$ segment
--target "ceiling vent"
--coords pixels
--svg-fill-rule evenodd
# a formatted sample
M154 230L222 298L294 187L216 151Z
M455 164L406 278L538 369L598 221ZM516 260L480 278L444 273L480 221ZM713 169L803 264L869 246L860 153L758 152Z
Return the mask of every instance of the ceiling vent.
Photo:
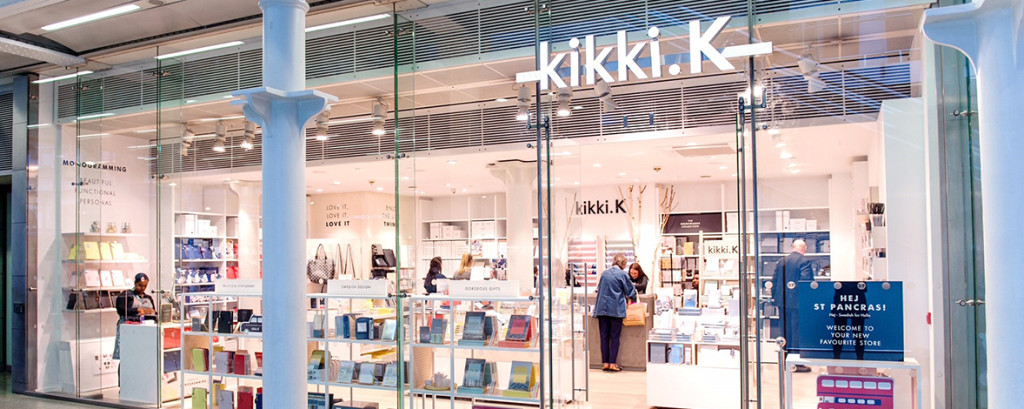
M681 146L672 148L676 153L683 157L690 158L715 156L728 155L733 155L737 152L735 148L732 144L726 143L718 143L716 144L708 144L689 146Z

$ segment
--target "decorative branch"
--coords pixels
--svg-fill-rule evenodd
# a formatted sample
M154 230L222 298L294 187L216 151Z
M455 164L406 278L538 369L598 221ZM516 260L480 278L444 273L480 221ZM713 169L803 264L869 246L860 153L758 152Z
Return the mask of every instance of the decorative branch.
M639 249L640 235L642 228L641 220L643 200L643 194L646 189L647 185L635 185L631 184L626 186L626 191L623 190L623 187L618 187L621 199L625 201L627 213L630 219L629 230L631 241L632 242L634 255L639 254L638 249ZM637 193L634 201L634 192Z
M664 189L660 189L659 211L659 215L661 218L658 232L659 238L663 233L668 222L670 214L673 212L677 205L676 198L676 194L674 186L670 185ZM660 245L654 247L654 256L651 260L657 260L657 257L660 246Z

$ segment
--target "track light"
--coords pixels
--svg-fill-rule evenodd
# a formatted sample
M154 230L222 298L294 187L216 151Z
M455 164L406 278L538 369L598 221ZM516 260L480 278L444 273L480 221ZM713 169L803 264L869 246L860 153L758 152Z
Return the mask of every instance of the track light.
M567 88L559 88L557 95L557 115L561 117L566 117L571 115L571 89Z
M186 157L188 156L188 151L191 145L190 143L183 141L182 140L180 147L180 152L181 156Z
M808 50L805 54L801 55L797 60L798 67L805 80L808 80L808 93L816 93L826 88L827 84L824 80L820 79L821 66L814 54L814 50Z
M516 116L516 120L521 121L525 121L529 120L530 99L529 90L525 86L521 86L518 90L517 105L518 107Z
M226 151L226 132L225 127L222 121L218 121L216 125L215 136L216 136L216 140L213 146L212 150L218 153L222 153Z
M183 132L182 136L182 140L187 143L190 144L192 143L195 137L195 135L190 129L186 127Z
M249 121L245 121L245 128L243 140L240 144L241 148L247 151L254 149L254 145L255 123Z
M379 99L373 102L372 109L373 125L372 134L378 136L382 136L386 134L386 131L384 126L386 118L386 108L381 100Z
M610 85L609 85L602 79L598 79L595 85L599 100L601 101L606 111L615 111L621 109L614 100Z

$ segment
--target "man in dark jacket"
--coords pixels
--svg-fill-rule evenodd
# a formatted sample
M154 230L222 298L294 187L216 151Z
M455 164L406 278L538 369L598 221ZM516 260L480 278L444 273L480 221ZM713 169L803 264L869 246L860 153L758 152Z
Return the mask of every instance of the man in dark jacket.
M778 262L772 281L774 300L779 309L780 327L783 331L787 346L794 347L798 345L797 340L799 328L799 303L795 284L801 281L808 281L813 280L813 273L810 260L806 257L807 245L804 240L795 240L792 245L791 253ZM798 372L810 371L805 367L797 367ZM789 287L790 282L794 284L793 288Z

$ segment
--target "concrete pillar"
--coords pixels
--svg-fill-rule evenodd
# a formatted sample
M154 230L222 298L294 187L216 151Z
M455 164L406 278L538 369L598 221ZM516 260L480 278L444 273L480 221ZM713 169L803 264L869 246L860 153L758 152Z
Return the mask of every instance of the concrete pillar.
M507 255L509 280L519 280L521 289L534 288L533 272L534 260L533 225L532 209L536 201L533 190L537 172L536 162L514 161L505 161L488 165L491 174L503 182L506 188L505 192L507 219L508 254Z
M305 201L305 150L304 129L307 122L325 108L327 101L337 101L335 97L305 89L305 60L304 39L305 15L309 7L305 0L260 0L259 5L263 12L263 87L233 93L246 100L232 102L242 105L246 118L260 125L263 130L262 169L263 178L264 272L263 298L264 316L264 408L297 409L307 406L305 318L306 306L304 279L306 206Z
M982 0L967 4L927 10L923 26L924 32L932 41L958 49L968 56L977 73L981 169L983 198L984 260L986 290L985 305L974 308L985 308L987 327L987 354L988 408L1009 408L1019 406L1019 388L1024 382L1024 374L1019 367L1024 360L1024 349L1020 348L1018 338L1019 328L1024 325L1024 303L1019 303L1018 254L1019 233L1024 227L1024 192L1018 187L1020 175L1024 174L1024 140L1019 137L1019 102L1024 92L1024 4L1019 0Z

